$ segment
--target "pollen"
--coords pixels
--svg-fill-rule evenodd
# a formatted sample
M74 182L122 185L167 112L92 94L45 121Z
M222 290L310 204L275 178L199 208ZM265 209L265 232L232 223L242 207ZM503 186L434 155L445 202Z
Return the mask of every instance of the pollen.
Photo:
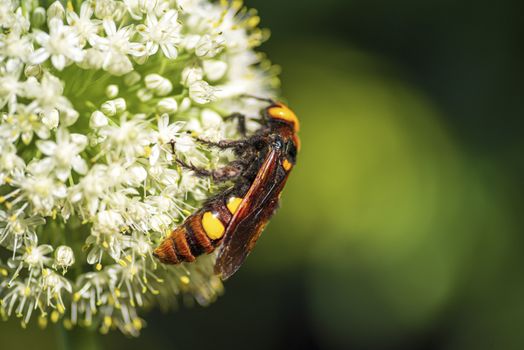
M210 212L205 212L202 219L202 224L205 231L207 235L210 239L215 240L219 239L223 236L225 232L225 228L223 223L218 219L217 215Z
M237 211L242 201L242 198L234 197L229 198L229 199L227 203L227 207L231 214L235 214Z

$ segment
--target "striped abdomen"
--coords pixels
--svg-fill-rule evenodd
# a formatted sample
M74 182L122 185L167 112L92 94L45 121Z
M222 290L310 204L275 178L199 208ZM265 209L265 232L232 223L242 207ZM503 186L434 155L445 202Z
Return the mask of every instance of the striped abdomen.
M227 227L242 200L241 198L234 196L227 197L219 197L209 202L202 208L187 218L184 223L175 229L155 250L154 254L162 263L169 264L177 264L183 262L193 262L197 256L213 252L220 244L224 236Z

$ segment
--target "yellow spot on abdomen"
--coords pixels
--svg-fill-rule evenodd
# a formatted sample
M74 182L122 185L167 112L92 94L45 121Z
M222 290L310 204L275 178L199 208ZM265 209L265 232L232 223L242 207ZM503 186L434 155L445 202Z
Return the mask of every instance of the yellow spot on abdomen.
M232 198L229 198L227 203L227 207L231 214L235 214L237 211L242 201L242 198L234 197L230 197Z
M211 212L207 212L203 214L202 221L202 225L206 234L210 239L215 240L219 239L223 236L225 232L225 228L223 223L219 220L217 216Z
M284 159L284 161L282 163L283 168L287 171L289 171L292 167L292 163L290 162L286 159Z

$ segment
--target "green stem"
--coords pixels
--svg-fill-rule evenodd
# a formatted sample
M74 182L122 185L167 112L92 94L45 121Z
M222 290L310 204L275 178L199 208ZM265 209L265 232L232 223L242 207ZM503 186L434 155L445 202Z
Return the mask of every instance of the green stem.
M62 324L56 325L57 339L57 348L60 350L101 350L103 349L99 341L99 334L95 330L87 329L82 329L66 330Z

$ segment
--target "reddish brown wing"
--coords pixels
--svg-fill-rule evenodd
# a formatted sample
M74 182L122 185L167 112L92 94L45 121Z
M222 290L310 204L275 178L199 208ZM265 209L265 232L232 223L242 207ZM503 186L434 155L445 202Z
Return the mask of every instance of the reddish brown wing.
M266 224L278 205L278 196L282 189L287 179L287 174L279 166L281 154L280 150L272 149L267 155L254 181L232 219L226 229L225 237L219 252L215 266L215 273L221 276L224 280L228 278L237 271L253 248L263 229Z

